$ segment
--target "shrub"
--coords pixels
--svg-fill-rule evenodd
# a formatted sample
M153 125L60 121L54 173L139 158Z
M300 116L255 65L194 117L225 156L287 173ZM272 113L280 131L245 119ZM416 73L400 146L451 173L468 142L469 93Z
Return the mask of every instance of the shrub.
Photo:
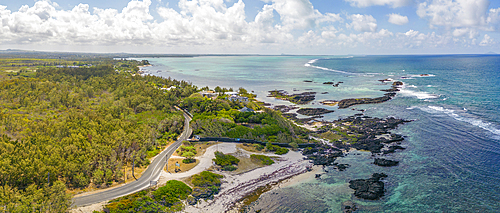
M265 165L270 165L274 163L274 162L270 157L263 155L257 155L253 154L250 156L252 160L257 161L262 164Z
M213 160L216 164L223 167L231 165L236 165L238 164L240 160L233 156L228 154L226 155L221 152L215 152L215 157L217 158L213 159Z
M190 158L185 158L187 159L183 159L182 162L186 164L193 163L197 162L196 161L196 159Z
M257 145L256 146L256 150L260 151L264 149L265 147L263 145L259 144Z
M286 154L289 152L289 149L283 147L279 147L275 152L275 154L281 155Z
M199 174L193 175L192 178L191 183L196 187L202 187L219 186L222 184L221 183L220 179L224 177L223 176L218 174L213 173L208 171L204 171Z
M222 168L224 171L233 171L237 169L238 168L232 165L227 165Z
M153 195L155 200L160 201L171 201L177 199L177 200L182 199L186 199L189 194L191 194L192 190L189 186L184 183L180 181L175 180L171 180L166 183L166 185L159 188L155 191L152 192Z

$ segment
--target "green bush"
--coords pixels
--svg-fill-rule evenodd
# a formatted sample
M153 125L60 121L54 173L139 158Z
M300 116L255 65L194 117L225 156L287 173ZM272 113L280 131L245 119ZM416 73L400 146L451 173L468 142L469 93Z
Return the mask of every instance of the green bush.
M204 171L199 174L193 175L192 178L191 183L196 187L202 187L219 186L222 184L221 183L220 179L224 177L223 176L218 174L213 173L208 171Z
M259 151L263 150L265 147L263 145L259 144L257 146L256 144L256 149Z
M274 163L274 162L270 157L263 155L257 155L253 154L250 156L252 160L258 161L260 163L264 165L270 165Z
M166 183L166 185L159 188L155 191L151 193L153 194L155 200L160 201L167 199L172 199L168 197L171 197L179 199L186 199L189 194L191 194L192 190L191 188L184 183L180 181L175 180L171 180Z
M275 154L281 155L286 154L289 152L289 149L281 147L279 147L275 152Z
M181 161L186 164L193 163L197 162L196 161L196 159L188 158L184 159Z
M225 171L233 171L237 169L237 167L232 165L227 165L221 168Z
M212 160L216 163L214 164L216 164L224 168L224 167L238 164L240 160L233 156L228 154L226 155L221 152L215 152L215 156L216 158Z

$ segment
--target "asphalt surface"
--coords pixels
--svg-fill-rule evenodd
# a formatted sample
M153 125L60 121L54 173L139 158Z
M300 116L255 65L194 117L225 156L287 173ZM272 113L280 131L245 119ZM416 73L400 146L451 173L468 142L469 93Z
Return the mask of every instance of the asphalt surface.
M157 156L144 172L140 178L133 182L128 183L119 187L114 188L104 191L84 196L74 197L72 207L79 207L110 200L127 195L140 191L150 186L150 181L158 181L162 170L164 167L167 161L176 149L181 145L184 140L188 139L192 131L189 126L189 123L191 119L186 113L184 113L185 121L184 130L178 140L168 147Z

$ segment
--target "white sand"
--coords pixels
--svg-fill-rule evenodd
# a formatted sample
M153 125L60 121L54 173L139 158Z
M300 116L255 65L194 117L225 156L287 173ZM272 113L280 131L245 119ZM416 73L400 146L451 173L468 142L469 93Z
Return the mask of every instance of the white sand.
M242 174L232 175L226 172L220 173L225 176L219 194L215 195L213 200L204 201L194 206L186 206L185 212L223 212L228 210L240 200L258 188L265 185L278 182L304 172L306 172L306 166L312 165L307 160L303 160L303 155L298 152L291 151L285 155L281 156L281 160L277 161L273 164L269 166L258 168ZM229 149L223 150L220 146L218 150L226 153L232 153L236 152L236 144L224 144ZM272 154L264 154L270 156L279 156ZM249 152L242 150L241 152L249 154ZM213 155L212 151L206 151Z
M98 203L97 203L86 206L75 208L77 209L71 209L70 212L73 213L90 213L94 211L102 211L104 206L107 204L107 201L102 202Z
M311 172L301 175L297 175L306 172L306 166L313 165L307 160L303 160L303 155L298 152L291 151L285 155L265 154L263 155L281 157L272 165L259 168L240 174L233 175L228 172L217 172L225 176L219 194L215 195L213 200L204 201L194 206L186 205L184 212L223 212L227 211L241 199L258 188L265 185L278 182L289 178L277 187L283 187L288 186L310 179L316 172ZM169 173L163 170L158 183L160 185L164 184L169 180L177 180L194 175L206 170L212 166L212 160L215 156L214 151L220 151L224 153L236 153L249 157L252 153L236 147L236 143L223 143L208 147L203 156L195 158L200 160L200 163L190 170L182 173ZM92 205L71 210L72 213L91 212L95 210L100 211L107 202L97 203ZM313 167L313 171L319 171L318 167ZM296 175L296 177L288 179Z

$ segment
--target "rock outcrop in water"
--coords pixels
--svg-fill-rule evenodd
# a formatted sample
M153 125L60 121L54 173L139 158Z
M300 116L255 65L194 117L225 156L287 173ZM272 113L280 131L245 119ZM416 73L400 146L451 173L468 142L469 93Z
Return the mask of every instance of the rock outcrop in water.
M305 92L298 94L288 94L286 91L282 90L273 90L268 92L271 93L267 96L270 97L274 97L278 99L285 100L289 101L296 104L307 104L315 99L315 96L316 92Z
M344 99L338 102L339 109L347 108L354 105L365 104L372 104L381 103L389 100L393 98L396 94L395 92L399 91L398 87L402 86L403 84L402 82L398 81L397 81L393 83L391 88L390 89L382 90L380 91L389 92L383 95L385 96L374 98L356 98Z
M349 181L349 187L355 190L354 195L359 198L371 200L376 200L383 196L384 194L384 183L380 180L387 177L387 175L383 173L374 173L371 178L367 179L361 179L353 180Z
M408 122L407 120L399 119L391 117L383 119L369 117L362 114L357 114L357 115L333 121L333 125L327 125L320 128L317 132L320 134L334 134L338 139L335 141L331 141L335 147L347 150L351 148L355 148L359 150L366 150L375 153L381 153L384 148L394 143L398 143L404 139L401 135L395 134L391 134L390 130L397 128L398 125ZM389 146L386 151L389 153L393 152L397 149L404 148L397 145ZM337 133L340 129L344 133Z
M397 166L399 163L399 161L395 161L381 158L378 158L374 159L374 164L380 166L386 167Z
M386 93L384 96L376 98L358 98L344 99L338 102L339 109L347 108L354 105L363 104L372 104L381 103L389 100L393 97L394 97L396 93Z
M326 109L323 108L301 108L296 112L303 115L312 116L320 115L330 113L335 111Z
M281 113L286 113L290 111L291 110L297 109L300 107L292 106L281 105L277 105L272 108L275 110L277 110L283 112Z

